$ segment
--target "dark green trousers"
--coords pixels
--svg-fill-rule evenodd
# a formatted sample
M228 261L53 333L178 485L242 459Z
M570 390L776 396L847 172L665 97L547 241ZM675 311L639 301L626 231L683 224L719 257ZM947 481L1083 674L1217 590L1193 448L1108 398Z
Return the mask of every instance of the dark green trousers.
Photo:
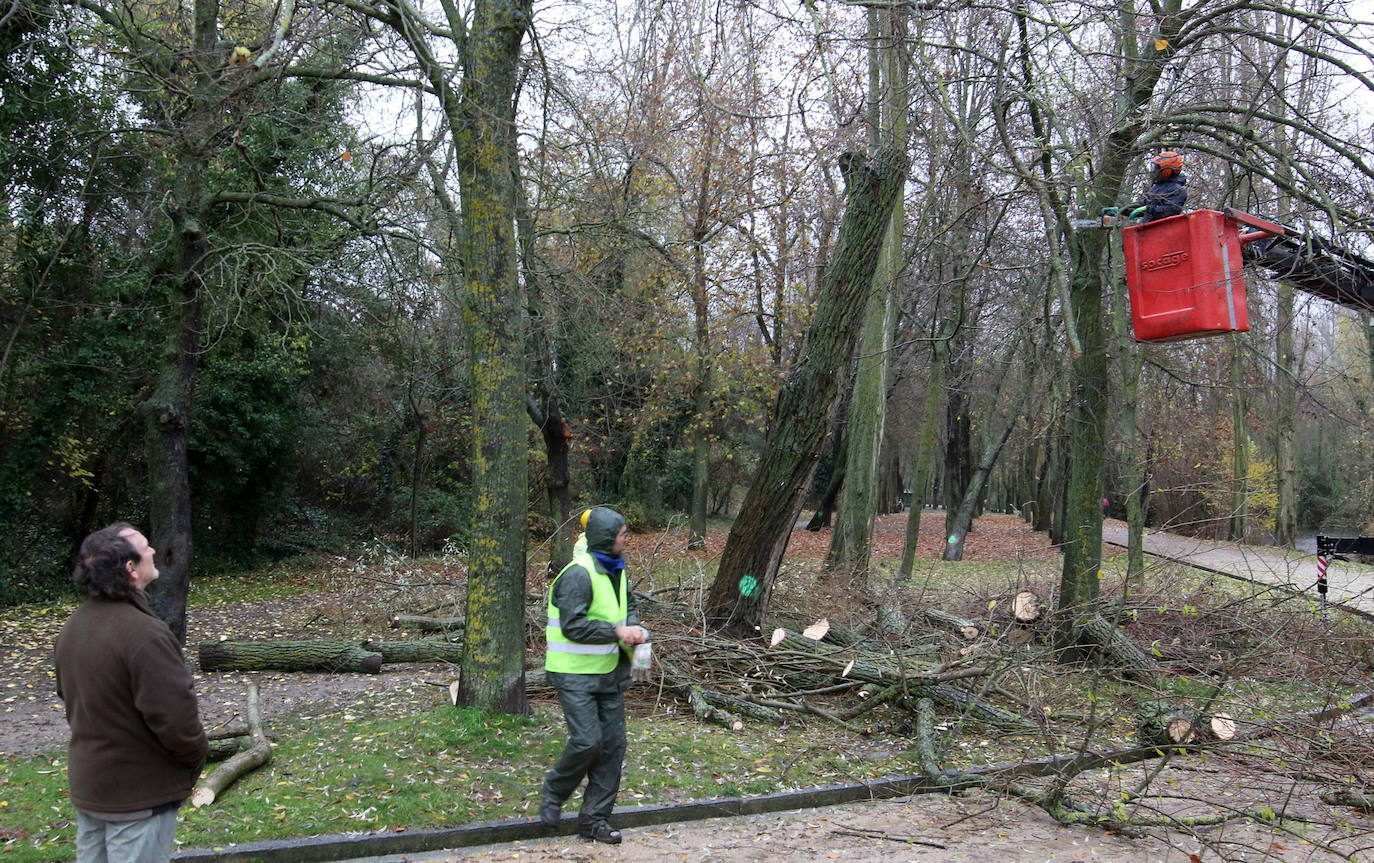
M565 749L546 777L541 790L542 801L561 805L570 797L585 776L587 785L579 815L580 825L607 821L617 799L626 744L625 718L623 694L620 690L587 692L561 688L557 690L569 732Z

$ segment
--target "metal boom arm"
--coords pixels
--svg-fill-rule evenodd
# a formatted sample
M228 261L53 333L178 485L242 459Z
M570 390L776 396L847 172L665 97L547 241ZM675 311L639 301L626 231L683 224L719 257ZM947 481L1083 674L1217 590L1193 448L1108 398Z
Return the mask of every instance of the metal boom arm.
M1289 227L1228 208L1224 214L1251 229L1240 233L1244 259L1272 272L1277 279L1284 281L1299 289L1347 307L1364 311L1374 311L1374 262L1360 255L1337 247L1321 237L1305 234Z

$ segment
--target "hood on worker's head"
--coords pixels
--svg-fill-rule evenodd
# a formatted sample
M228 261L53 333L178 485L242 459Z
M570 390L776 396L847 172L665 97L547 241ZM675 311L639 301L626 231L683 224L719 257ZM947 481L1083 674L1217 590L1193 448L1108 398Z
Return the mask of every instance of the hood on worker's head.
M606 554L611 554L616 539L622 527L626 525L626 520L621 514L607 507L595 507L589 511L585 524L585 533L588 549Z

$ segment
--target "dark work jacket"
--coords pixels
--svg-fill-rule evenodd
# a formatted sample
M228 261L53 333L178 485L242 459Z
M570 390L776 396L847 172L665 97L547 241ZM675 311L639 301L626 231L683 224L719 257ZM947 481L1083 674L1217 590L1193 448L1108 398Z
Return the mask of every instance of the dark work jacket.
M1146 208L1146 222L1181 214L1187 201L1186 176L1181 173L1175 177L1160 180L1152 184L1144 195L1143 204Z
M135 812L185 800L192 790L207 756L207 739L200 720L192 677L185 665L181 648L165 624L150 611L145 593L137 590L131 602L86 598L58 633L55 654L58 695L63 701L71 733L68 767L71 802L76 808L98 813Z
M618 642L614 624L607 621L588 619L587 614L592 598L591 578L611 579L597 560L597 572L589 574L583 566L572 566L562 573L554 584L552 602L558 608L563 634L573 641L590 644L605 644ZM586 692L608 692L626 689L630 682L630 659L624 649L618 651L619 659L616 669L602 674L578 674L547 672L546 679L553 687ZM634 596L631 590L626 600L627 614L626 625L640 625Z

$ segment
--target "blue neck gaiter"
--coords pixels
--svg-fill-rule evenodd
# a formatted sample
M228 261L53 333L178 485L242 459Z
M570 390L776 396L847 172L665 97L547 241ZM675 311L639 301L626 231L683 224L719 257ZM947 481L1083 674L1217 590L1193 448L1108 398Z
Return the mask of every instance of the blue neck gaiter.
M589 550L593 557L598 561L613 575L625 568L623 557L608 555L596 550Z

